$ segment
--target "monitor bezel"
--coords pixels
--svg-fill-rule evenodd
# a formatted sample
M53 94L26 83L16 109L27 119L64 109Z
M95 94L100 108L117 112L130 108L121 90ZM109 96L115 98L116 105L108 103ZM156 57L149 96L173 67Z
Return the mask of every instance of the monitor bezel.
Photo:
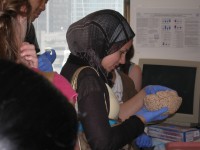
M197 68L196 73L195 83L194 94L193 113L192 115L190 114L175 113L175 114L164 121L167 123L175 124L177 125L190 126L194 126L199 125L200 121L200 62L196 61L179 60L165 59L158 59L146 58L143 58L139 59L139 65L143 71L143 65L146 64L159 65L176 66L189 67L193 67Z

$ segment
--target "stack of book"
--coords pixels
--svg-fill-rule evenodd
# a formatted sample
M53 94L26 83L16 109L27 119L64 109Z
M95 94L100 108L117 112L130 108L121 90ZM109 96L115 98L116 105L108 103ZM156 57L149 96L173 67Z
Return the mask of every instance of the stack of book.
M200 137L200 130L195 128L186 127L174 125L168 124L163 124L165 123L161 124L160 124L148 126L147 130L147 134L153 137L169 141L175 141L186 142L198 140Z

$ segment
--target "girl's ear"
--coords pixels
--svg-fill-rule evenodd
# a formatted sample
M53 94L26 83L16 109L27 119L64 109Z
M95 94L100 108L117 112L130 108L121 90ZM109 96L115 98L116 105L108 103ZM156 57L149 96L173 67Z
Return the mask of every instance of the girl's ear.
M27 7L24 5L25 6L21 6L20 11L22 12L26 12L27 11Z

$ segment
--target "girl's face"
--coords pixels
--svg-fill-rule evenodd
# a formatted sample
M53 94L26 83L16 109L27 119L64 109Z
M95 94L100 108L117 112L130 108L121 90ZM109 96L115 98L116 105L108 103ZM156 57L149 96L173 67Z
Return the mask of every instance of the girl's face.
M107 56L103 58L102 62L101 63L101 64L106 71L109 72L113 71L116 67L118 67L119 64L124 64L125 62L125 56L130 47L131 47L133 40L130 40L130 41L126 43L123 47L114 53Z
M41 13L41 12L45 10L45 6L48 1L49 0L29 0L30 3L32 8L31 17L32 22L37 18L38 18Z

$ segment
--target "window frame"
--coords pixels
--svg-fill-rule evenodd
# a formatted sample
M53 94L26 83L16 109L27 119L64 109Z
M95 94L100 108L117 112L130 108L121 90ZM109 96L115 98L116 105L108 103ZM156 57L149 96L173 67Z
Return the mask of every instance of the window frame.
M130 22L130 0L124 0L124 16L127 20L129 24Z

